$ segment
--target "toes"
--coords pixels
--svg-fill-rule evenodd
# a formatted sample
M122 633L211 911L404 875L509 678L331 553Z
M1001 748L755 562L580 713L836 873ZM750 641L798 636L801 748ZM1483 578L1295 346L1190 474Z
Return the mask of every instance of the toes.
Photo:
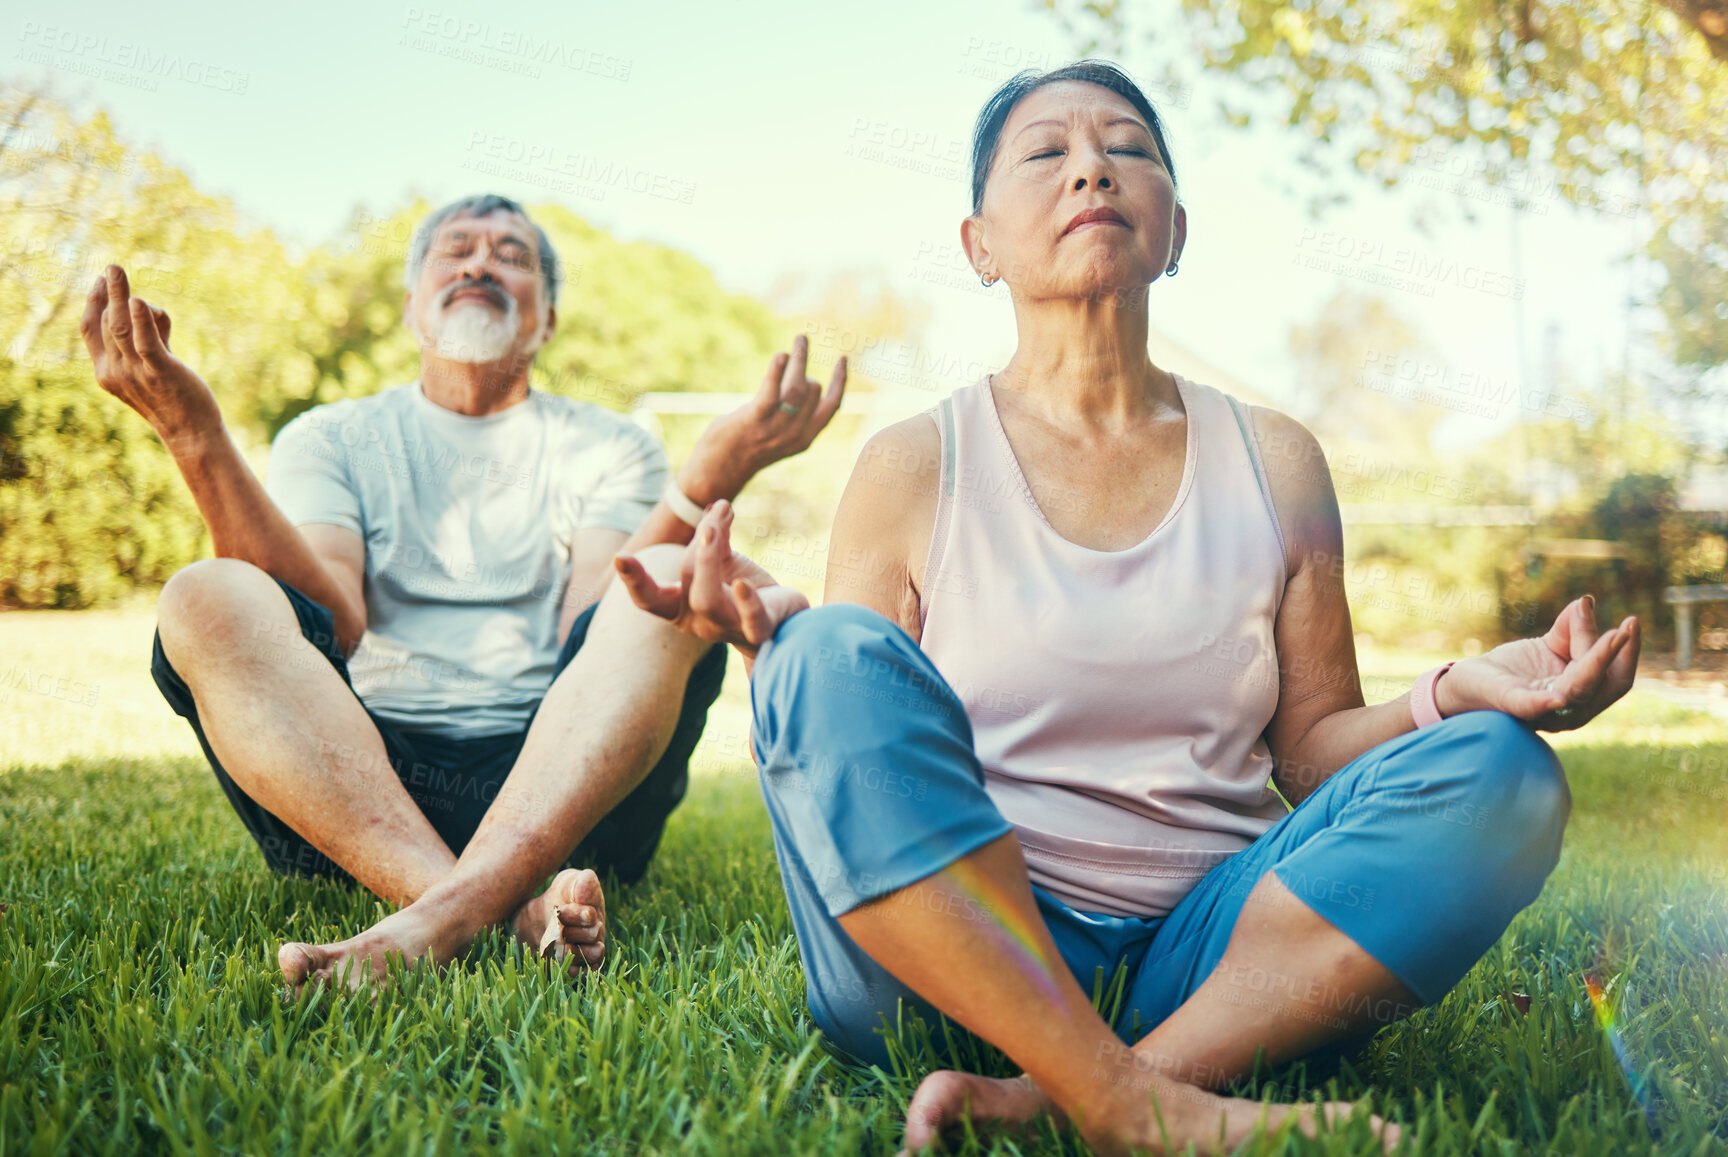
M287 986L287 997L298 998L307 987L327 985L331 981L335 954L323 946L289 941L278 950L278 964Z
M278 965L285 979L290 985L297 986L311 979L328 965L328 951L316 945L289 941L281 946L278 953Z
M606 950L604 922L595 913L589 924L576 923L577 907L567 906L553 915L540 941L539 952L542 957L559 958L573 956L588 968L598 968L603 964Z
M599 875L591 869L563 869L555 878L548 894L556 897L560 905L578 905L596 908L604 914L604 897Z
M580 903L564 903L558 908L557 913L560 922L567 927L582 927L594 925L600 918L600 911L595 907Z
M944 1128L956 1121L964 1110L965 1098L965 1082L960 1073L940 1071L928 1075L919 1085L907 1109L904 1142L905 1150L916 1153L935 1142Z
M571 942L593 942L603 940L605 935L604 918L598 909L583 905L564 905L557 910L556 917L562 928L565 940Z
M567 905L559 910L558 919L562 929L562 942L590 968L598 968L604 961L606 949L606 931L603 916L595 908L576 905Z
M604 963L606 930L604 898L598 874L590 869L563 869L554 879L544 898L548 911L546 924L538 940L538 952L544 958L571 959L571 972L598 968Z

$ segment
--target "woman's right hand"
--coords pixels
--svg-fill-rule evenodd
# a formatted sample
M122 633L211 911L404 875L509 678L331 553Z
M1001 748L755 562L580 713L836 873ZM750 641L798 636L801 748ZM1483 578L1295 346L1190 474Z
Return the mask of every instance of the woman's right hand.
M619 555L613 560L617 573L638 606L670 622L684 632L704 641L730 643L750 659L774 634L782 621L809 607L807 598L795 589L778 584L770 574L742 553L732 550L729 537L734 514L731 504L722 498L708 507L683 557L679 586L663 588L632 555Z
M207 384L168 349L171 321L166 312L130 295L126 274L120 266L111 264L89 292L80 327L99 384L145 418L175 456L196 452L211 437L223 431L218 405Z

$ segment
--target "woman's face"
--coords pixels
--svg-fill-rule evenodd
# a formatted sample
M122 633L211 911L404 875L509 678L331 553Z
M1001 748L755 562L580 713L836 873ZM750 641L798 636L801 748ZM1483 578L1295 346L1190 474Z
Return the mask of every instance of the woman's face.
M1148 124L1129 102L1111 90L1085 82L1065 81L1035 89L1014 108L1003 128L985 188L981 213L962 222L962 241L981 276L1006 280L1020 299L1109 298L1146 286L1163 272L1185 239L1185 212L1176 202L1175 188Z

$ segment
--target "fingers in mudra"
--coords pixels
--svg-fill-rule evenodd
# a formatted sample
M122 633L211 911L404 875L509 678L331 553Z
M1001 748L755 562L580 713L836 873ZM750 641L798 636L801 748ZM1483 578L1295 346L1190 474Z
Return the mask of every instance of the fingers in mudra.
M1635 663L1636 653L1626 651L1634 638L1635 618L1630 616L1618 626L1598 635L1593 620L1593 599L1587 595L1557 621L1545 641L1565 665L1550 681L1551 709L1581 712L1595 706L1605 692L1610 694L1604 706L1616 699L1631 685L1630 664ZM1617 662L1622 655L1628 655L1629 662Z
M197 435L219 422L214 400L204 382L173 355L168 345L173 325L167 312L133 296L124 269L112 264L91 288L79 327L100 386L144 417L165 440Z
M699 639L752 648L771 638L779 622L809 605L801 593L776 583L771 575L747 557L733 550L729 541L734 509L728 501L718 499L706 512L682 558L679 585L662 587L638 560L625 554L614 557L615 568L637 606L667 620Z
M837 359L826 390L807 376L809 347L808 336L800 334L794 341L791 352L776 355L753 403L757 420L776 427L776 437L793 454L805 448L828 423L842 402L849 361L844 355Z
M1633 683L1639 647L1638 621L1632 615L1610 630L1598 634L1594 620L1594 600L1588 594L1568 605L1541 639L1521 640L1496 649L1502 661L1496 664L1505 686L1502 696L1503 708L1546 730L1576 729L1624 695Z

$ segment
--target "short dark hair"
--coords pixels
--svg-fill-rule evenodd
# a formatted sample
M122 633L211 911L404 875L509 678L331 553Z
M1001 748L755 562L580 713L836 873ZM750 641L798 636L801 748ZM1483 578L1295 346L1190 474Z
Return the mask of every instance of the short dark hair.
M413 290L437 229L448 220L463 215L482 217L497 211L507 211L521 216L529 225L536 237L539 261L549 301L555 306L562 277L561 263L549 237L518 202L498 194L481 194L467 197L451 203L429 214L417 226L410 244L404 269L406 288Z
M986 182L999 149L1001 132L1014 108L1033 91L1057 82L1076 81L1098 85L1116 93L1129 102L1146 120L1174 186L1176 173L1159 114L1134 80L1115 63L1099 59L1086 59L1043 73L1030 69L1019 72L1003 83L987 101L980 112L973 134L971 191L973 214L981 213Z

